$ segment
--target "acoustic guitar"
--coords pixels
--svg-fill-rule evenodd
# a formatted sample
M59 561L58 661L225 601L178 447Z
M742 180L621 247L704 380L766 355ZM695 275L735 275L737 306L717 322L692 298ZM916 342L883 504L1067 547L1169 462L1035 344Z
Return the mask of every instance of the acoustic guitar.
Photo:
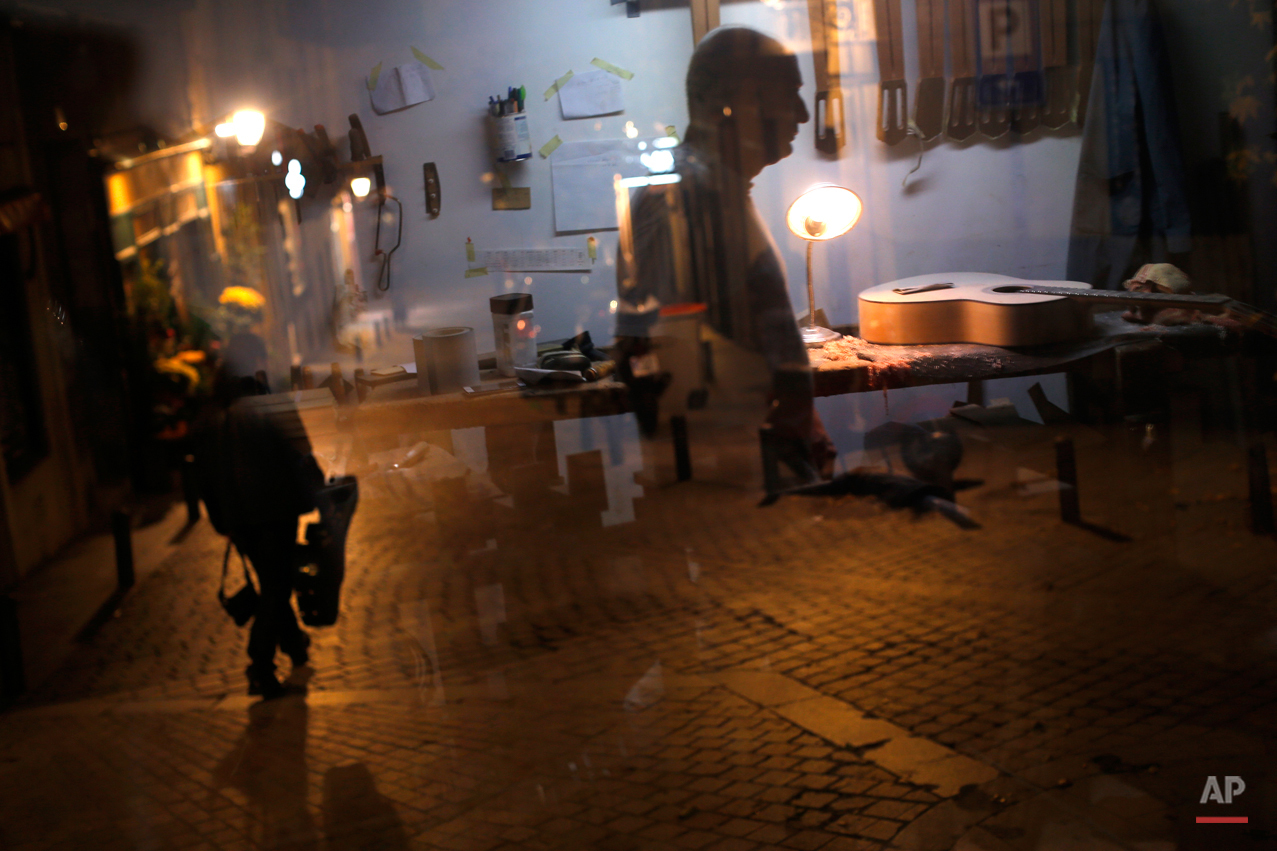
M1037 346L1085 337L1091 327L1091 305L1138 305L1190 309L1216 314L1226 313L1246 325L1271 334L1277 332L1274 316L1220 294L1186 295L1099 290L1079 282L1026 280L1002 275L970 272L922 275L872 287L859 294L860 337L874 344L910 344L971 343L1003 347Z

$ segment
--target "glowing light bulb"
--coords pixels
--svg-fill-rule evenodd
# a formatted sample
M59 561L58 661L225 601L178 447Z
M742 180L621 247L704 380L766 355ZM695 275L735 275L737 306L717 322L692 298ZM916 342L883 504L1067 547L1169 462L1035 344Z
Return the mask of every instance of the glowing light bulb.
M365 197L369 194L371 187L371 182L369 178L365 177L356 177L351 180L350 185L352 193L359 198Z
M262 138L265 128L265 117L261 112L254 110L241 110L234 113L231 120L237 140L240 145L247 147L255 146Z
M280 166L282 163L282 155L280 151L277 150L272 152L271 157L271 161L272 165L276 166Z
M625 133L628 138L635 138L638 134L638 128L634 125L633 121L627 121L625 128Z
M796 235L809 240L824 240L833 238L847 232L857 223L862 211L862 204L858 196L849 189L832 185L821 185L810 190L799 197L790 207L786 217L787 226Z
M226 138L235 135L235 128L233 124L229 122L217 124L214 130L216 136L220 138Z
M305 177L301 172L301 165L298 160L293 159L288 162L288 173L285 178L285 184L289 192L290 197L294 199L299 199L302 197L306 183Z

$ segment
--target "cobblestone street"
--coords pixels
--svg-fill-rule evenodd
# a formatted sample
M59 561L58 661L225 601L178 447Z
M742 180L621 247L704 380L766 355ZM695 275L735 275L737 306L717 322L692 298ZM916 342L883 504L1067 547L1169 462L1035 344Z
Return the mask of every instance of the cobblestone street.
M126 598L118 615L77 646L67 663L0 718L0 846L15 849L73 848L816 849L1260 849L1277 840L1277 788L1270 774L1277 694L1274 542L1244 528L1245 477L1227 466L1233 446L1205 441L1140 455L1122 432L1077 432L1084 516L1132 538L1123 542L1059 523L1054 491L1025 488L1023 470L1050 473L1054 431L1040 426L991 430L971 441L961 474L985 481L962 499L984 528L967 532L934 515L916 517L861 498L786 499L762 509L745 439L709 428L695 445L696 479L675 485L662 442L644 444L634 522L600 525L601 483L544 476L540 489L491 471L514 499L480 500L454 488L426 510L393 511L373 494L355 515L339 624L315 631L307 695L260 703L244 695L244 638L215 603L223 542L204 521ZM1246 793L1229 805L1198 803L1207 775L1244 777ZM1248 815L1248 825L1197 825L1201 815Z

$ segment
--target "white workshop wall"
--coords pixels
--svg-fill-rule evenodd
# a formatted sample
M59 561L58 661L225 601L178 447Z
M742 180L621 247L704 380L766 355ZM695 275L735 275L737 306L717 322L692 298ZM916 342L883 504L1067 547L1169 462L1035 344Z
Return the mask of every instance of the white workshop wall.
M58 0L58 7L117 23L138 43L142 71L136 87L138 114L156 126L178 129L213 120L249 103L290 126L324 124L343 150L348 113L360 114L374 152L385 157L387 181L405 206L403 245L394 257L394 283L389 299L402 311L422 306L430 323L475 326L481 350L491 344L487 297L513 288L532 291L543 336L562 337L586 328L599 339L610 339L616 231L599 232L601 256L592 274L539 273L464 279L466 236L482 248L583 246L585 235L555 236L549 162L538 156L509 170L514 185L532 187L532 210L493 212L490 203L492 165L484 128L486 99L513 84L526 85L534 149L557 133L564 141L620 137L631 120L643 136L687 124L682 78L692 49L690 13L685 5L646 10L635 20L604 0L440 0L340 2L333 0L200 0L184 4ZM890 149L873 137L877 74L872 42L843 49L844 87L848 93L849 143L837 161L815 153L812 124L803 126L792 156L756 180L755 199L783 251L796 311L805 311L804 244L784 228L783 211L797 194L818 180L842 183L859 192L866 204L863 220L849 235L816 248L818 301L834 323L856 321L855 292L876 283L926 272L972 270L1044 278L1062 277L1080 137L1043 134L1029 141L930 143L920 169L902 190L900 181L916 163L916 139ZM596 55L636 73L624 86L627 110L620 116L561 121L557 98L545 102L542 92L568 69L583 72ZM438 98L390 116L372 113L364 80L372 67L410 62L412 44L445 66L433 75ZM814 98L806 0L724 3L723 22L748 25L778 37L801 55L808 106ZM443 215L433 221L425 214L422 163L436 162L442 183ZM360 238L369 254L374 222L366 204L357 215ZM915 81L912 39L905 39L911 92ZM913 0L904 0L906 32L912 32ZM313 201L305 216L327 216L326 205ZM359 276L367 284L376 277L370 261Z
M875 138L878 72L873 41L856 46L845 44L840 55L848 121L848 143L836 160L815 152L813 124L803 126L792 156L764 172L755 183L754 198L783 251L794 309L805 314L805 243L786 229L783 214L795 196L816 182L842 183L860 195L865 205L861 221L851 233L815 248L816 301L834 324L858 321L855 295L868 286L918 274L951 271L983 271L1028 278L1061 279L1064 275L1081 135L1046 132L1020 140L1011 135L995 142L978 141L956 144L937 140L927 144L920 168L902 189L903 178L917 164L918 142L913 136L891 148ZM804 80L803 98L811 110L815 94L806 0L772 0L723 5L722 22L749 26L779 38L799 54ZM902 0L910 113L917 79L913 0ZM839 0L839 5L864 10L873 4Z

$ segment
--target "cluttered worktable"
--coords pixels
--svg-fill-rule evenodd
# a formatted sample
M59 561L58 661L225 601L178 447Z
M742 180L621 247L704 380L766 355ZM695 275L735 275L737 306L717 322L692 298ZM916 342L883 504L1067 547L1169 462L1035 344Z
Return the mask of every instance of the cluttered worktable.
M1137 343L1159 343L1201 356L1226 354L1231 344L1227 328L1203 321L1179 326L1142 325L1123 320L1118 310L1095 315L1093 335L1069 342L1022 350L963 343L932 345L874 345L855 336L855 327L838 328L845 336L810 352L817 397L924 385L968 382L1055 372L1106 351Z
M443 430L611 415L629 411L627 390L624 384L611 378L574 384L531 388L521 387L512 378L501 381L494 371L486 371L480 375L483 380L474 391L428 395L422 393L414 381L402 381L377 388L358 407L355 416L360 424L386 431Z

